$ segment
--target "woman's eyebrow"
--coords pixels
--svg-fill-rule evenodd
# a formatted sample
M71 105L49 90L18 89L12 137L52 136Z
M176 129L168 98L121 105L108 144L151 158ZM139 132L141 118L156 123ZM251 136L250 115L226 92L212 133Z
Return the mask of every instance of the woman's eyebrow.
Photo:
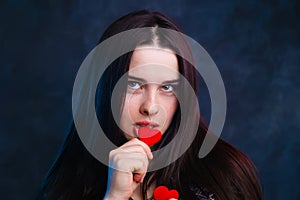
M176 84L180 82L180 79L174 79L172 80L167 80L162 82L161 84ZM142 82L147 82L145 79L141 78L128 75L128 79L135 80Z
M175 79L173 80L168 80L163 82L162 84L176 84L180 82L180 79Z
M142 78L132 76L128 75L128 79L131 79L143 82L146 82L146 80Z

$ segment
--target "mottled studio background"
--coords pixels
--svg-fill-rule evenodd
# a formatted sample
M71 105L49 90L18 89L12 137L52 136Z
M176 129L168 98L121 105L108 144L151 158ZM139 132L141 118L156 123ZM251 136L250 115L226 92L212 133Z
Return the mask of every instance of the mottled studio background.
M222 137L248 154L254 161L260 170L265 190L265 199L300 199L300 137L299 133L300 111L299 103L300 95L300 28L300 1L225 1L221 3L217 1L176 0L168 1L124 1L42 0L0 0L0 42L1 46L0 55L0 103L1 107L0 116L0 164L0 199L11 200L34 199L42 179L52 162L63 140L66 128L71 118L71 98L73 83L78 69L84 58L95 45L106 26L122 15L134 10L145 8L162 11L176 21L184 29L186 34L197 40L209 53L219 68L225 84L228 100L228 112ZM209 113L209 104L202 101L203 113Z

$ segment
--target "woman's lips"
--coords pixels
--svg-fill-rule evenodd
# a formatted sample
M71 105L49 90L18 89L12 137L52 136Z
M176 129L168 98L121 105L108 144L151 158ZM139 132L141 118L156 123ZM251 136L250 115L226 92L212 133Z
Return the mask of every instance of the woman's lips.
M153 129L154 128L159 126L157 123L149 121L139 121L141 122L136 122L135 125L139 127L143 127L148 126L148 127Z
M146 127L150 129L154 129L159 126L158 124L154 122L148 121L144 120L146 121L135 122L137 123L133 124L133 132L134 136L139 138L139 129L143 127Z

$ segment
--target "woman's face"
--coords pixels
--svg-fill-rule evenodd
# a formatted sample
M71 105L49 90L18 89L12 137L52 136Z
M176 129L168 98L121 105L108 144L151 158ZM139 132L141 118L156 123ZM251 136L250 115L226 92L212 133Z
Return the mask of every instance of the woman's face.
M171 123L178 104L175 94L175 90L179 82L178 62L174 53L167 49L157 48L146 46L148 47L138 47L133 53L129 68L127 89L126 96L120 122L121 128L125 133L125 136L128 140L138 136L138 129L141 127L146 126L152 129L159 129L163 135Z

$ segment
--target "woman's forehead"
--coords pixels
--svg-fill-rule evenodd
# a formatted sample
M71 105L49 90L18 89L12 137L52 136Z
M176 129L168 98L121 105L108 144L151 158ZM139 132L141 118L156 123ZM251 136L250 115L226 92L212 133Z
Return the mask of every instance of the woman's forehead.
M174 52L169 49L156 47L148 46L141 46L143 47L138 47L133 53L130 63L129 70L139 66L152 64L161 65L168 67L173 70L178 71L178 63L177 58Z
M144 80L146 82L151 82L160 83L177 80L179 79L178 64L176 55L168 49L156 48L151 48L147 47L145 48L139 48L134 51L131 59L128 76L131 77Z

